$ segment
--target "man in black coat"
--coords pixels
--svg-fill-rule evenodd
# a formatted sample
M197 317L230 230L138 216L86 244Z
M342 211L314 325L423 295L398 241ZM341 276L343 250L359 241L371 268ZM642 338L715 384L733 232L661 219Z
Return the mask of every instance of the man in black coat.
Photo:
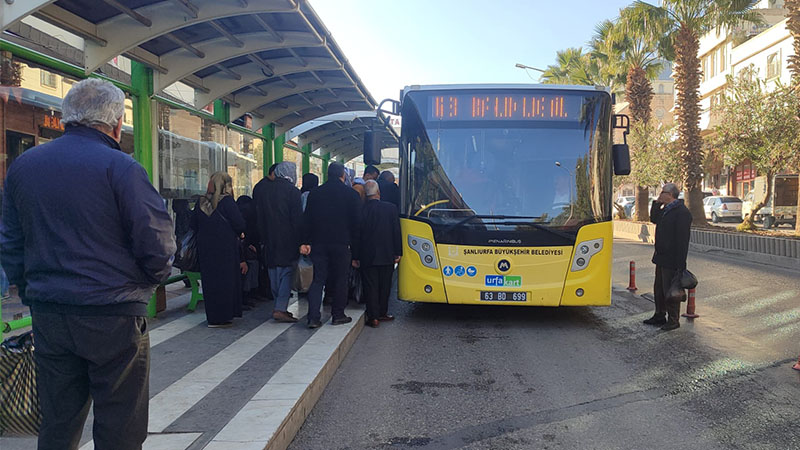
M309 306L308 317L308 328L318 328L321 324L321 307L323 286L332 294L332 323L336 325L348 323L353 320L344 313L347 302L347 281L348 269L355 258L350 257L357 254L361 203L357 192L344 183L345 177L344 166L334 162L328 169L328 181L309 193L304 215L303 244L300 248L302 254L310 254L314 267L314 276L308 295Z
M673 279L676 275L682 273L686 268L692 216L688 209L678 197L680 192L675 184L667 183L663 188L658 198L652 203L650 213L651 221L656 224L655 241L655 251L652 261L656 266L654 289L655 303L655 315L643 322L647 325L662 325L661 329L667 331L679 328L680 307L681 299L668 298L666 294L669 290Z
M281 162L274 169L275 181L260 182L253 191L259 231L264 248L272 294L275 300L272 318L279 322L294 322L298 321L287 310L290 296L295 264L299 257L300 233L302 226L302 205L300 192L295 185L296 181L296 164L291 162Z
M359 248L359 263L361 270L364 297L366 301L366 324L374 328L378 326L380 321L389 321L395 318L388 314L388 300L391 288L394 265L399 262L402 255L402 247L399 217L397 209L392 203L382 201L377 181L369 180L365 184L365 190L367 199L362 212L361 232Z
M394 174L390 171L386 170L381 173L377 181L380 189L382 200L389 202L395 205L399 212L400 206L400 190L395 181Z

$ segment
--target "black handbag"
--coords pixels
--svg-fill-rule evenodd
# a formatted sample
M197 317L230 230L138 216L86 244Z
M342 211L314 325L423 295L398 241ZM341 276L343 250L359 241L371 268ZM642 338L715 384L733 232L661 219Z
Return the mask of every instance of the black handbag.
M685 268L683 271L677 271L671 281L670 286L666 295L667 299L675 301L678 300L682 302L688 300L684 289L693 289L698 285L697 277Z
M680 285L685 289L695 289L698 283L698 281L696 277L693 273L688 270L684 269L680 275Z
M184 271L194 272L198 271L199 265L197 253L197 238L194 230L190 229L183 237L179 251L175 261L173 265L178 268Z
M36 380L36 367L33 354L34 350L33 335L31 331L21 335L9 338L0 344L0 436L9 435L37 435L41 422L41 417Z

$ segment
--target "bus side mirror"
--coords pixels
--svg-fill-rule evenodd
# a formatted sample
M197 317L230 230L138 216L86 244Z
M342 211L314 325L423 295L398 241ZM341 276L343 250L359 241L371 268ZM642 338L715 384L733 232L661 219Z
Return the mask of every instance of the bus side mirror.
M370 130L364 132L364 137L363 160L366 165L381 165L381 150L378 141L378 133Z
M614 144L612 147L612 156L614 172L615 175L630 175L631 168L629 148L627 144Z
M623 114L615 114L613 117L613 129L623 129L623 144L616 144L612 145L612 157L615 175L629 175L631 171L630 154L629 148L627 144L627 136L630 130L630 120L628 116Z

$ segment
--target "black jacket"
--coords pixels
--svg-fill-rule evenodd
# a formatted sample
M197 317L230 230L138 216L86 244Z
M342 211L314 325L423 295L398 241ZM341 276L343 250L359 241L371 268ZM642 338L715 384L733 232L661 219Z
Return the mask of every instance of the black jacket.
M393 265L395 256L402 256L402 245L399 218L397 208L391 203L379 200L367 200L362 211L361 233L358 258L362 266Z
M89 309L100 307L109 315L144 315L147 303L156 285L170 275L172 259L176 249L173 225L162 198L150 182L144 168L122 151L114 140L97 130L82 126L68 126L62 137L29 150L19 156L9 168L5 186L0 242L3 267L11 283L20 286L22 301L37 308L72 313L90 313Z
M656 224L655 241L655 251L652 262L658 266L676 270L682 270L686 268L692 218L691 213L680 199L679 204L664 214L664 206L654 201L651 206L650 217L652 222Z
M378 180L378 183L381 195L381 200L394 204L399 212L400 206L400 190L398 185L394 183L383 180Z
M303 216L300 192L291 182L283 178L277 178L273 181L265 179L258 183L254 189L254 198L260 239L265 248L266 262L268 267L285 266L292 266L299 257L299 250Z
M351 247L354 259L357 251L361 211L361 202L358 193L337 179L328 181L316 189L310 192L304 214L303 243L311 245L313 253L313 245L343 245Z

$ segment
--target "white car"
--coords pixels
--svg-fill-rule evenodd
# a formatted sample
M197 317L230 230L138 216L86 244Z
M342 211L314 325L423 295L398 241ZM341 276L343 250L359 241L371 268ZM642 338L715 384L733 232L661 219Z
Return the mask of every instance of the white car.
M635 196L621 196L616 199L616 203L622 207L625 208L626 206L635 202Z
M710 219L713 223L717 223L723 220L732 220L738 222L742 222L742 200L737 197L729 196L709 196L704 199L704 209L706 219Z

